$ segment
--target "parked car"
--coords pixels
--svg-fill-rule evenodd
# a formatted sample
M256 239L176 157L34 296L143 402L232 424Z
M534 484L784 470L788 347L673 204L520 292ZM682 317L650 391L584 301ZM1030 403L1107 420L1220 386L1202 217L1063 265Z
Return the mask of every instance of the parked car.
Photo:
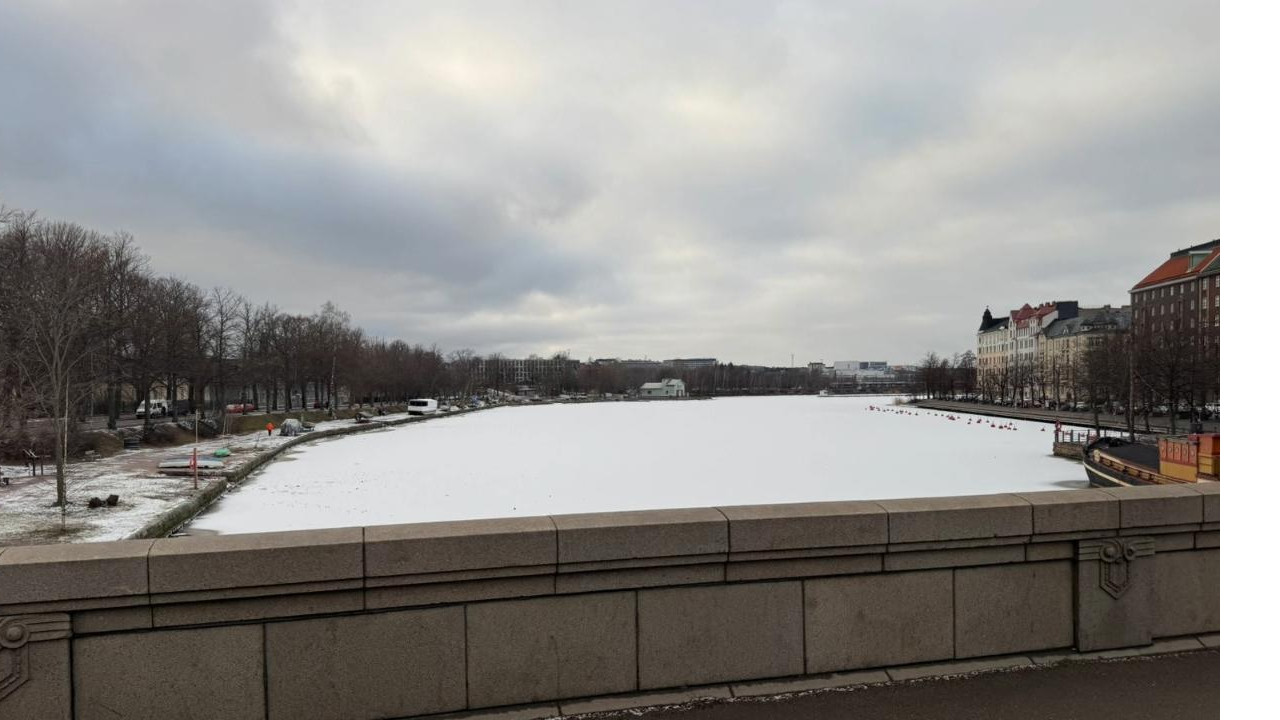
M256 407L253 403L243 402L238 403L228 404L224 410L228 413L241 413L241 414L254 411Z
M149 411L149 417L166 417L169 413L169 408L165 400L151 401L149 408L145 401L139 405L135 412L136 419L146 419Z

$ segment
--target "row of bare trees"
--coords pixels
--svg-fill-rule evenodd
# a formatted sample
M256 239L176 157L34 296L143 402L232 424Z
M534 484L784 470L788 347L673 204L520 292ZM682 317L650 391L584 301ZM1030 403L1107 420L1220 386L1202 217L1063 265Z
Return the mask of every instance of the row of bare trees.
M914 391L918 395L922 395L927 398L941 398L972 397L976 396L978 388L977 359L973 352L956 353L950 358L943 357L930 350L919 362L916 372Z
M1209 403L1217 401L1219 390L1219 354L1216 336L1206 329L1198 331L1145 332L1138 328L1125 331L1095 333L1084 336L1075 352L1049 352L1035 361L1022 361L1015 354L1009 363L983 372L978 382L982 399L1055 406L1083 405L1094 413L1095 424L1101 411L1108 410L1125 414L1127 425L1133 430L1139 419L1148 431L1152 414L1167 415L1172 432L1178 429L1180 411L1194 419Z
M621 394L633 391L642 384L666 378L675 378L684 381L687 393L696 396L731 395L811 394L831 386L831 376L818 368L800 367L787 368L718 363L692 367L663 364L636 366L623 363L588 363L582 365L577 375L577 388L584 392Z
M328 302L313 314L289 314L269 304L256 304L227 288L204 289L182 279L152 273L147 259L126 233L107 235L76 225L0 208L0 456L14 457L31 448L51 454L57 471L59 504L65 503L65 468L69 443L78 423L93 414L106 414L106 426L114 429L122 412L132 413L139 403L149 425L152 402L161 403L171 412L184 403L200 417L219 416L228 404L247 402L264 408L289 410L351 402L399 401L415 395L469 393L475 381L465 361L453 367L436 348L370 337L352 324L349 315ZM472 354L462 350L453 359L467 360Z

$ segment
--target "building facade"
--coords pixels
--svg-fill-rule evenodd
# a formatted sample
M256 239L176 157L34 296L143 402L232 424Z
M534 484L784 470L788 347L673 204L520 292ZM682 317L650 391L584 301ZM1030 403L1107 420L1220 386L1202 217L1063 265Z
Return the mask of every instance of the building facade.
M1028 304L1011 311L1007 317L993 318L988 307L984 314L977 335L978 387L980 393L988 399L1020 400L1034 394L1044 329L1056 321L1076 317L1079 312L1078 301L1055 301L1032 306Z
M687 396L684 383L681 379L665 378L658 382L653 382L645 383L640 386L639 393L640 397L683 397Z
M581 362L559 355L551 358L532 357L523 359L498 357L476 359L472 366L472 375L479 383L500 387L527 385L542 388L558 388L576 375Z
M1199 342L1216 347L1219 341L1220 313L1220 239L1174 252L1169 258L1130 289L1136 332L1156 338L1168 336L1193 337Z
M1056 320L1043 329L1037 359L1036 379L1043 385L1045 398L1057 403L1075 403L1088 401L1089 373L1085 357L1090 349L1104 345L1109 339L1128 332L1131 320L1131 309L1127 306L1116 308L1105 305L1099 308L1079 308L1075 317Z
M988 307L984 312L977 335L977 367L979 390L990 399L995 399L995 387L1001 384L1001 376L1008 368L1008 357L1011 347L1011 335L1009 331L1009 316L994 317Z
M1220 239L1172 252L1168 258L1130 289L1133 313L1136 372L1140 387L1166 403L1188 403L1198 407L1218 399L1221 309L1220 304Z
M668 359L663 361L663 365L670 367L676 370L691 370L705 368L715 368L717 362L717 358L679 358L677 359Z
M835 377L845 378L849 377L884 378L892 375L892 371L887 361L837 361L833 364Z

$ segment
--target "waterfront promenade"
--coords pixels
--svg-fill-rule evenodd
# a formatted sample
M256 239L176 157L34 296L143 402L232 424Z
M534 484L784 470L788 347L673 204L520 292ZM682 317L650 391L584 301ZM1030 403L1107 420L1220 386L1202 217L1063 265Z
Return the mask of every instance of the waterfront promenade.
M911 404L916 407L1042 422L1054 422L1060 420L1065 424L1084 426L1094 426L1094 415L1088 412L1049 410L1033 408L1016 408L982 403L934 399L916 401ZM1099 423L1103 428L1117 430L1128 430L1124 416L1104 413L1099 415ZM1150 418L1150 433L1170 433L1169 417ZM1219 432L1219 421L1202 421L1204 432ZM1185 418L1178 418L1177 433L1189 432L1190 421ZM1137 417L1134 424L1135 430L1140 433L1147 433L1147 424L1141 417Z

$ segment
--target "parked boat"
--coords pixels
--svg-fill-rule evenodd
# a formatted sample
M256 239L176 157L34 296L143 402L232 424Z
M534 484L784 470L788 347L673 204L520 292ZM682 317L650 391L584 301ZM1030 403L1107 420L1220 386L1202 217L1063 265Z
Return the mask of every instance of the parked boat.
M437 412L439 405L437 400L428 398L420 398L416 399L409 399L406 412L410 415L431 415Z
M157 468L160 473L168 475L192 475L192 457L186 457L172 458L158 463ZM225 465L224 461L212 456L197 456L196 461L196 467L201 474L218 474L224 469Z
M1220 437L1218 433L1159 438L1158 444L1137 443L1114 437L1102 437L1086 445L1083 463L1091 486L1114 487L1173 484L1186 484L1219 480Z

